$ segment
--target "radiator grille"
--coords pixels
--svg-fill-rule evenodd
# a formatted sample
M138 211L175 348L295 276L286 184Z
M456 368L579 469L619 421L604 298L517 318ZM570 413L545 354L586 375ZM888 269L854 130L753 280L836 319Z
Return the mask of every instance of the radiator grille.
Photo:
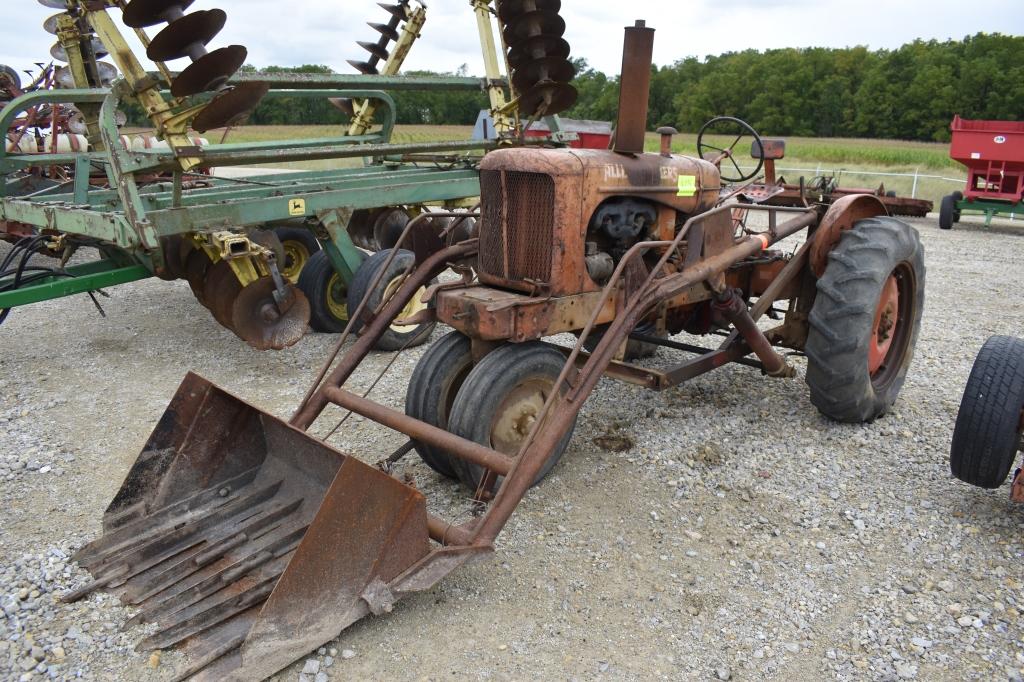
M547 175L527 172L486 170L481 172L481 193L480 272L511 281L533 280L549 283L551 278L555 189L553 179Z

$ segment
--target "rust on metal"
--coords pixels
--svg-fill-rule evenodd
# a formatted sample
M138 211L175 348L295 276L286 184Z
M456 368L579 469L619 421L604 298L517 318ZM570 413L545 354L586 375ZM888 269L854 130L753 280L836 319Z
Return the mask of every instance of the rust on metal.
M876 197L868 195L853 195L839 199L830 206L815 233L814 240L809 257L810 268L819 279L824 273L828 259L828 255L839 240L843 231L851 229L857 222L872 217L888 215L885 206Z
M625 36L620 85L620 95L617 124L614 139L614 151L624 154L643 154L647 121L654 38L655 29L647 27L644 21L638 20L634 26L625 28Z
M154 624L141 649L183 646L193 656L184 675L209 680L253 680L274 674L367 615L389 613L404 595L432 588L449 572L492 551L494 541L560 446L564 448L582 406L603 376L662 390L732 362L786 378L794 372L773 345L801 346L816 273L843 230L886 209L871 195L839 199L823 217L819 206L792 208L722 202L719 169L707 161L670 154L642 154L645 116L635 102L647 99L652 31L641 25L628 30L623 82L641 83L624 104L616 150L506 149L490 153L481 164L482 204L478 229L443 249L455 227L427 228L434 246L376 310L368 310L368 296L356 307L336 346L289 423L276 418L189 373L104 516L104 534L75 557L94 577L68 600L104 588L140 610L132 621ZM518 394L516 422L472 439L380 404L345 387L378 340L433 279L454 264L463 278L429 288L438 319L470 337L464 348L475 363L495 358L507 342L532 342L568 331L579 336L558 373L534 377L530 392ZM427 442L459 463L484 468L472 499L482 514L450 521L428 513L424 496L409 479L392 476L390 464L410 451L411 441ZM405 435L405 444L376 469L307 433L333 405ZM264 281L246 295L230 262L211 263L202 250L181 250L181 268L219 318L234 314L233 304L273 313L262 305L276 294ZM540 58L533 50L560 50L558 42L533 39L558 26L545 0L500 4L510 14L505 35L523 43L523 80ZM630 338L696 355L665 369L644 368L624 361ZM457 217L459 213L424 213L385 235L399 249L424 222ZM707 334L725 329L732 332L716 350L664 338L681 331ZM768 230L755 232L733 217L736 209L768 215ZM756 322L789 298L784 324L762 332ZM234 322L262 340L266 326L244 312ZM780 251L779 243L805 230L810 236L792 256ZM334 364L357 319L365 320L360 336ZM552 61L537 83L559 76ZM767 158L782 152L767 143L758 153ZM374 215L359 217L365 231Z
M1020 503L1024 503L1024 470L1018 469L1015 473L1011 486L1010 497L1013 502Z

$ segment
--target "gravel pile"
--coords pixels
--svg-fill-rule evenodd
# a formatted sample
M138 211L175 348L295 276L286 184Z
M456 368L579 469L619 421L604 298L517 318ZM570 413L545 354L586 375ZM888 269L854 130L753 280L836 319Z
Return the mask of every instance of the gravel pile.
M603 381L584 410L568 453L544 484L530 492L500 538L494 558L462 568L430 592L406 598L389 616L364 620L278 676L283 680L379 679L840 680L1024 680L1024 587L1020 508L1009 504L1006 490L977 490L950 478L947 457L954 417L975 353L990 334L1024 334L1024 309L1015 293L1024 290L1024 237L959 228L947 234L924 220L915 222L925 243L929 285L922 334L906 386L892 413L870 425L839 425L822 418L809 403L800 357L797 380L769 380L749 368L729 367L660 394ZM84 296L16 311L0 330L0 610L0 678L169 680L183 661L179 653L134 652L145 631L120 629L131 613L103 594L66 606L55 598L89 579L69 557L99 531L103 511L187 368L283 417L296 405L332 339L313 335L285 353L255 353L217 326L182 285L151 281L113 289L102 319ZM431 509L454 518L471 512L464 491L410 457L399 466L428 494ZM389 454L403 439L355 417L331 442L371 463ZM405 353L372 395L401 408L407 379L423 349ZM355 380L366 387L391 356L377 355ZM665 350L649 362L668 363Z

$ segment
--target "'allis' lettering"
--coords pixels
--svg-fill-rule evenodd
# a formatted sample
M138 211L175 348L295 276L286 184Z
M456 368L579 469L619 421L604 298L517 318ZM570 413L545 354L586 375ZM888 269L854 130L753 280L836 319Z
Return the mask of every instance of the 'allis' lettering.
M619 180L626 179L627 175L624 167L620 164L606 164L604 167L604 174L605 180Z
M606 164L604 167L604 176L605 180L626 180L628 177L624 166L620 164ZM659 168L660 174L660 178L663 184L675 184L679 172L677 168L667 166L663 166Z

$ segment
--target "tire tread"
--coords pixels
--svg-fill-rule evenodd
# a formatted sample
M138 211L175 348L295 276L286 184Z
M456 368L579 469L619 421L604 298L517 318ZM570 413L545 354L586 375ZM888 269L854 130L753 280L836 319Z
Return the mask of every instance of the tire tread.
M1024 340L1007 336L993 336L984 344L973 365L959 408L950 451L950 465L952 474L960 480L982 488L997 488L1005 481L1015 458L1020 439L1019 430L1021 411L1024 406Z

